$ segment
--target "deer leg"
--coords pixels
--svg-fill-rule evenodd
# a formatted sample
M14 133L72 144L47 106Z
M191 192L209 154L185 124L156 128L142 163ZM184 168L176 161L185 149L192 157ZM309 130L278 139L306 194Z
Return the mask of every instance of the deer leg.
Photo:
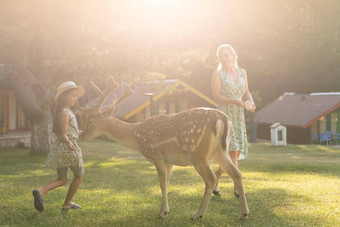
M219 180L220 178L223 173L224 172L222 168L219 167L217 171L215 173L217 179L216 182L214 189L214 191L219 192L219 186L218 188Z
M155 162L155 164L158 174L160 183L160 187L162 192L162 201L159 214L161 218L165 218L169 213L169 208L167 194L167 186L169 178L167 173L169 168L168 165L163 162Z
M222 169L232 178L240 196L241 210L241 214L240 219L243 220L247 219L247 217L249 213L249 211L245 195L244 185L243 184L242 175L238 168L233 164L230 157L227 153L222 150L217 150L219 151L216 151L213 158L215 162L217 162Z
M193 164L198 173L200 174L203 179L205 183L205 191L200 206L198 210L192 217L193 221L199 218L202 218L205 213L210 201L212 191L216 183L216 177L209 164L205 159L203 162L197 161L193 161Z
M168 186L172 175L173 167L173 165L167 165L167 184Z

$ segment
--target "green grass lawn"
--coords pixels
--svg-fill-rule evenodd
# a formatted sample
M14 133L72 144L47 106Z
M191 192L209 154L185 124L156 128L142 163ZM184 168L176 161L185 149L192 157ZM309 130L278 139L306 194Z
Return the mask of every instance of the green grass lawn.
M46 155L31 155L28 149L0 149L0 226L340 226L340 149L316 145L301 146L295 145L290 145L286 147L272 147L269 143L251 144L249 148L249 158L240 162L240 168L243 174L250 215L248 221L239 221L240 211L239 200L233 196L233 183L227 175L222 175L220 187L222 195L218 197L213 196L206 214L203 219L194 221L189 220L200 204L204 190L204 183L193 167L175 167L169 188L169 196L170 215L165 219L160 219L158 215L161 199L161 193L157 174L153 165L147 161L137 152L128 149L116 143L100 140L95 140L88 142L80 142L84 154L85 174L82 184L73 201L83 206L82 210L61 213L60 209L68 189L68 185L51 191L45 198L45 211L41 213L34 209L33 204L32 190L41 186L57 176L55 171L45 167ZM218 165L213 165L215 171Z

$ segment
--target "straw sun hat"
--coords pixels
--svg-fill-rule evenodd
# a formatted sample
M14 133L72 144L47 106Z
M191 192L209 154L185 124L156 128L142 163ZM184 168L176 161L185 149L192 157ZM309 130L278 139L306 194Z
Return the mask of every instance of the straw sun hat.
M54 102L57 102L59 97L65 92L71 89L75 89L79 92L77 94L77 98L78 98L82 97L85 93L85 90L83 86L78 86L72 81L67 81L62 83L57 87L57 91Z

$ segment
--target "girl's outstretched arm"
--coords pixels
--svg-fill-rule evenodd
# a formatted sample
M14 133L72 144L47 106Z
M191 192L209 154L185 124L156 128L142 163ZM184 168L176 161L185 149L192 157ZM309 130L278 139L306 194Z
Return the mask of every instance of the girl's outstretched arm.
M65 112L62 111L60 114L60 127L61 137L65 142L70 150L75 150L76 148L74 144L70 141L67 135L67 131L69 119L69 114Z

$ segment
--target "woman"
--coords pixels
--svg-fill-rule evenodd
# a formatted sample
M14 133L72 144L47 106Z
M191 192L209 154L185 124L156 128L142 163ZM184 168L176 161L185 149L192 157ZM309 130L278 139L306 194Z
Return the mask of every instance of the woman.
M217 55L219 59L220 63L217 70L213 73L212 82L212 93L215 100L218 104L218 109L222 110L232 120L231 137L229 147L229 151L232 161L238 169L238 160L245 159L247 156L247 137L244 114L244 107L249 111L254 112L256 107L251 94L249 91L246 71L238 66L237 61L238 57L233 47L229 44L223 44L217 48ZM221 195L218 186L219 179L223 172L223 171L220 167L216 172L217 182L213 192L216 195ZM234 185L234 193L238 198L239 194L235 186Z

